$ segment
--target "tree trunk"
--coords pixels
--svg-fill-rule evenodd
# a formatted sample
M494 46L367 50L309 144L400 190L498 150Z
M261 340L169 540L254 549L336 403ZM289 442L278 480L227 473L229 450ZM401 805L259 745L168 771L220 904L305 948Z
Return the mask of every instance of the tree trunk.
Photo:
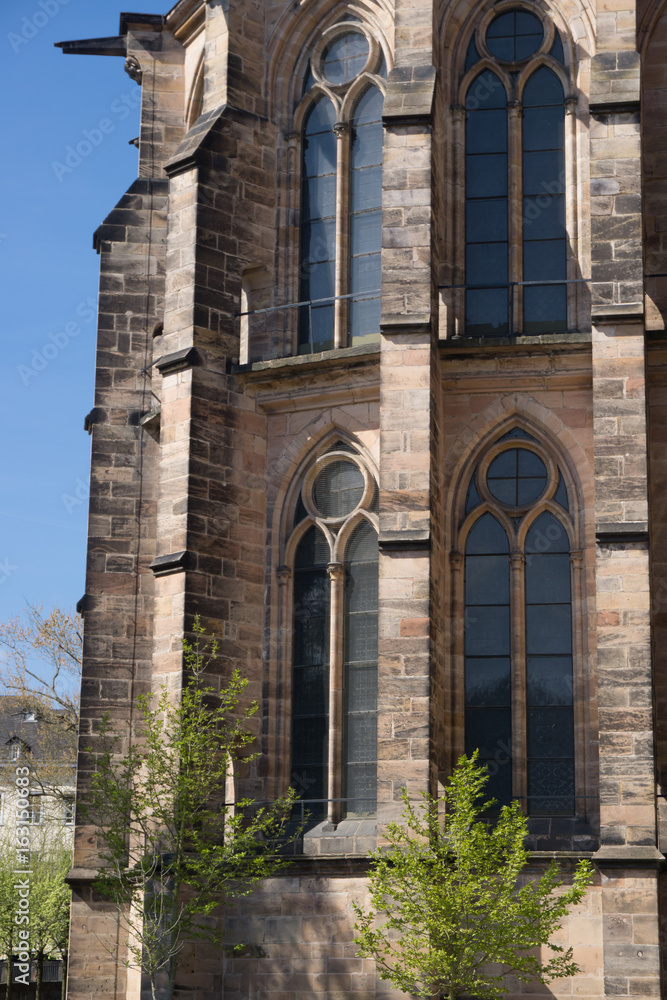
M63 951L62 956L62 970L61 993L61 1000L66 1000L67 974L67 963L68 953Z
M43 963L44 961L44 953L41 949L37 954L36 959L36 989L35 1000L42 1000Z
M12 1000L13 986L12 980L13 978L13 961L12 963L13 955L13 942L10 942L7 961L7 979L6 1000Z

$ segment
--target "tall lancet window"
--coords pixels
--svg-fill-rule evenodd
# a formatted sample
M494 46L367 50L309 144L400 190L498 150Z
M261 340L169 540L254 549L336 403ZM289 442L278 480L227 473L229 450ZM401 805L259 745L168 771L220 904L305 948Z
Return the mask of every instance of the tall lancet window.
M567 168L565 154L566 75L562 42L555 27L535 12L518 7L484 19L469 46L463 83L465 110L465 329L467 336L490 336L537 335L564 332L568 329L568 240L565 197Z
M362 455L345 442L339 441L310 464L298 484L292 499L294 510L284 573L291 578L291 702L292 708L291 781L313 818L327 817L334 823L345 817L374 815L376 804L377 740L378 579L377 488L374 474Z
M529 815L574 815L576 796L574 720L574 643L573 594L580 585L581 557L573 542L576 531L563 474L547 449L533 436L517 428L497 440L480 458L469 483L460 532L462 547L462 593L465 627L460 651L464 676L465 726L465 752L477 751L491 773L491 792L502 805L515 796L525 802Z
M381 47L362 25L351 20L329 28L311 56L304 86L305 94L298 113L302 116L301 196L300 217L298 353L309 353L347 346L357 346L379 340L382 165L382 112L386 66Z

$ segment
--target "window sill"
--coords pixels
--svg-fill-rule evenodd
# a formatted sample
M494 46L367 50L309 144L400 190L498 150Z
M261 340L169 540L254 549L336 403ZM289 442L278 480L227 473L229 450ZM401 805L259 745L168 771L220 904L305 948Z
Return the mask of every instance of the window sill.
M458 350L468 350L472 347L486 349L495 349L499 347L507 347L518 348L526 346L542 346L548 349L558 345L566 348L572 345L587 345L592 343L592 332L577 332L575 333L558 333L533 336L496 337L464 337L444 339L439 341L439 346L447 351Z
M274 372L288 369L295 370L299 373L317 369L336 368L344 361L350 361L362 363L376 362L380 351L380 344L367 344L354 347L340 348L312 354L298 355L240 365L232 365L233 374L243 374L260 378L272 377Z
M325 820L305 833L303 837L303 856L332 856L341 855L364 856L376 848L377 822L376 818L360 819L349 818L343 820L335 826Z

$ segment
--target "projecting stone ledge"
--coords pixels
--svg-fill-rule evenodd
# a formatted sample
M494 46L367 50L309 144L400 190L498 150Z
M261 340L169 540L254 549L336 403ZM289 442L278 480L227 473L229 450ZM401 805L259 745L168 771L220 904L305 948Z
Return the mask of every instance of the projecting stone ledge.
M625 845L604 845L593 855L592 859L595 863L604 865L608 864L616 866L641 867L653 867L665 861L665 857L655 846Z

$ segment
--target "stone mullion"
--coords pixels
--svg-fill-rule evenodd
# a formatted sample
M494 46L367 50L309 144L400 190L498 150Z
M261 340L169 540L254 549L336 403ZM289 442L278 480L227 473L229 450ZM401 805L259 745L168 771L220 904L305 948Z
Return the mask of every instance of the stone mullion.
M336 297L334 304L334 346L339 349L348 345L348 332L349 300L341 297L349 293L349 275L350 271L349 252L350 228L350 152L351 128L347 122L337 122L334 126L337 156L336 190L335 275L334 293Z
M328 752L328 802L327 815L330 823L337 824L344 814L344 803L338 801L342 798L343 784L343 745L344 711L343 701L344 669L344 599L345 567L341 562L328 563L327 570L330 582L330 622Z
M522 201L522 107L519 101L510 101L507 106L508 114L508 262L510 287L509 288L510 304L509 315L511 319L509 333L520 333L523 328L523 292L521 286L515 283L523 280L523 252L522 229L523 210Z
M525 809L529 811L529 804L526 797L528 788L527 777L527 709L526 686L526 632L525 599L525 554L514 552L510 558L511 687L512 735L511 745L512 761L512 797L519 797Z

